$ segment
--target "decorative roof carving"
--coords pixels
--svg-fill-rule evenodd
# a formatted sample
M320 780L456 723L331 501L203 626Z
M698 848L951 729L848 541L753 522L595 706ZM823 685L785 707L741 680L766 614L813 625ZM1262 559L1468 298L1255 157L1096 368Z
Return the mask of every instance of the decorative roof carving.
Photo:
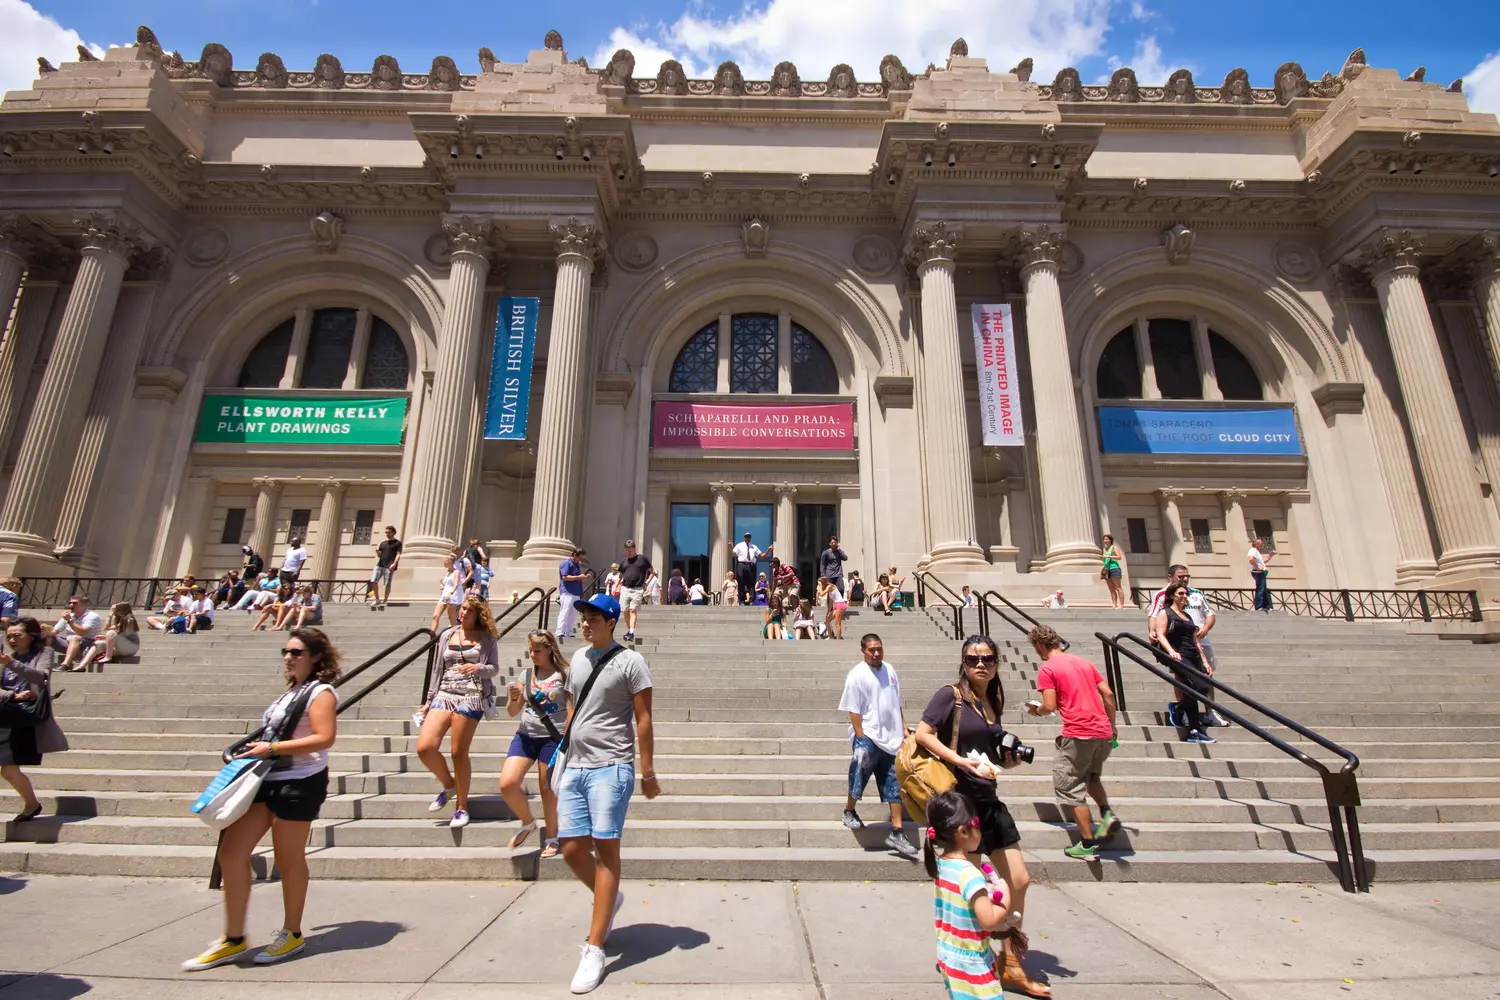
M802 90L800 78L794 64L789 61L784 61L776 65L772 79L772 95L776 97L796 97L801 96Z
M284 88L288 86L289 76L282 59L275 53L266 52L261 55L255 71L255 77L253 85L260 88Z
M323 53L317 58L313 72L313 87L320 89L343 89L345 85L345 74L337 57L327 53Z
M1030 81L1034 66L1032 57L1025 57L1017 65L1010 70L1010 73L1018 77L1019 82L1025 83Z
M1326 72L1319 81L1310 84L1310 95L1321 98L1330 98L1337 97L1343 91L1344 81L1341 77L1335 77L1331 72Z
M1339 74L1344 81L1351 81L1360 75L1367 67L1366 55L1363 48L1355 48L1347 58Z
M1220 89L1220 103L1227 104L1247 105L1254 103L1254 96L1247 71L1242 68L1236 68L1229 71Z
M1311 90L1309 82L1303 69L1297 62L1285 62L1276 72L1274 79L1274 88L1278 102L1285 104L1296 98L1308 96Z
M164 53L156 34L147 26L142 25L137 28L136 46L152 56L159 57Z
M714 81L714 93L719 96L740 97L744 96L746 91L744 78L740 69L734 61L724 61L716 71Z
M1196 90L1191 71L1187 69L1177 69L1169 78L1164 90L1163 102L1168 103L1191 104L1197 101Z
M950 49L950 57L969 57L969 52L968 44L965 39L961 37L954 41Z
M485 73L490 73L494 72L497 59L492 50L487 47L481 47L478 52L478 61L481 67L481 71Z
M757 216L744 222L742 226L742 235L746 256L754 258L766 256L768 250L770 227L768 223Z
M1163 232L1162 237L1168 263L1175 265L1181 265L1189 263L1196 239L1196 233L1182 222L1177 222Z
M669 59L662 63L656 78L656 92L663 95L674 96L686 95L688 91L686 77L682 67L678 61Z
M635 57L630 50L622 48L616 51L603 71L603 77L602 82L608 85L629 86L632 81L635 65Z
M377 90L401 90L403 85L403 77L397 60L392 55L381 55L376 58L372 67L370 87Z
M342 217L326 210L318 213L310 220L310 228L314 243L315 251L319 253L336 253L342 234L344 222Z
M1126 67L1122 67L1114 71L1108 86L1108 99L1113 102L1122 103L1136 103L1140 101L1140 89L1133 69Z
M56 67L51 64L45 57L37 57L38 70L40 74L44 74L56 72Z
M1453 80L1446 89L1448 93L1463 93L1464 78L1460 77Z
M899 57L889 53L881 61L879 69L882 83L888 91L908 91L912 89L913 83L913 78L911 73L907 71Z
M853 68L846 64L838 64L831 70L827 86L827 91L825 96L835 98L853 98L858 96L858 86Z
M460 90L462 78L454 61L450 56L440 55L434 58L429 72L425 88L429 90L453 92Z
M1419 66L1410 74L1405 78L1405 82L1409 82L1420 83L1425 81L1426 66Z
M99 61L97 56L85 46L79 43L76 47L80 62L88 62Z
M1051 87L1051 93L1042 95L1052 97L1055 101L1064 102L1080 101L1084 99L1083 90L1079 73L1077 69L1072 67L1066 67L1058 72Z
M544 48L548 50L557 51L562 51L564 46L562 37L560 33L554 29L548 31L544 37Z

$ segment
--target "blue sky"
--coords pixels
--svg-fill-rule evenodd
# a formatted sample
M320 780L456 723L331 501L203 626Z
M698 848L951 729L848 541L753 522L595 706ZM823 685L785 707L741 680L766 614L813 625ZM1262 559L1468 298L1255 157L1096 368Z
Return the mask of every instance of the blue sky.
M777 61L791 58L805 78L822 78L836 62L849 62L862 79L874 77L879 57L892 50L916 71L944 57L952 39L963 34L975 54L1002 71L1027 54L1035 58L1038 78L1049 78L1064 65L1077 65L1086 81L1105 78L1116 65L1132 65L1143 84L1161 84L1171 70L1186 65L1201 83L1217 83L1233 67L1244 66L1256 85L1269 86L1276 66L1295 59L1313 76L1339 69L1351 48L1363 46L1372 64L1406 72L1425 64L1430 82L1467 76L1471 105L1500 113L1500 1L1456 0L1441 5L1389 0L1263 0L1255 4L1216 4L1178 0L668 0L574 0L568 3L424 3L372 0L0 0L0 90L28 86L37 54L60 60L80 39L93 47L129 41L140 22L153 26L164 45L194 59L206 41L222 42L234 53L236 67L251 69L262 50L279 53L289 68L310 69L320 51L333 52L348 69L367 69L378 54L392 53L409 73L424 71L435 54L450 54L467 73L477 69L477 49L487 45L503 60L520 60L553 27L563 34L570 57L585 56L596 66L618 46L637 53L637 75L648 75L667 55L680 59L692 75L708 75L721 59L735 58L751 77L764 77Z

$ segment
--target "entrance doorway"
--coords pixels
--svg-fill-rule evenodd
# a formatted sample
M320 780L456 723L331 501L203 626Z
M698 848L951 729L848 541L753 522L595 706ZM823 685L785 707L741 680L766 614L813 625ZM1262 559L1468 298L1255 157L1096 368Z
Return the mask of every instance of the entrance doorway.
M818 576L818 559L829 539L837 534L836 504L797 504L795 509L796 531L796 551L795 566L801 582L803 596L810 598L816 596Z
M773 524L774 514L774 504L734 504L731 543L739 543L747 532L751 534L752 543L763 549L772 543L774 536ZM770 556L763 556L756 565L756 574L766 573L769 581ZM714 587L721 585L722 581L716 581ZM732 558L729 569L734 569Z
M710 571L709 552L709 532L710 505L698 503L673 503L670 508L669 518L670 530L670 548L666 573L669 578L673 569L681 569L685 587L690 587L695 579L706 581ZM664 601L668 599L670 580L663 580L662 595ZM712 582L705 582L705 588L712 591Z

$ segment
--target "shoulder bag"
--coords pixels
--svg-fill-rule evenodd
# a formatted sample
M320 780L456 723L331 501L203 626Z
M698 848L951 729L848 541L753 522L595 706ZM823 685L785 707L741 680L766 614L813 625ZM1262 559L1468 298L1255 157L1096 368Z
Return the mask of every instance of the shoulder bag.
M601 658L574 703L571 717L567 727L549 764L550 785L554 792L558 792L561 786L561 778L566 766L571 734L583 706L595 682L600 676L611 659L625 647L617 644Z
M235 756L254 743L269 737L274 741L285 740L295 731L316 687L316 683L308 683L293 697L281 724L272 735L263 725L222 752L226 763L193 804L191 811L211 829L224 830L248 812L266 775L278 767L282 769L291 766L290 758L274 759L239 758Z
M0 729L11 729L32 728L41 726L52 717L50 687L50 681L36 685L28 684L28 689L37 693L34 699L18 701L11 697L0 703Z
M926 824L926 807L932 796L952 790L956 785L956 778L949 764L932 754L917 742L916 733L906 736L897 755L895 766L902 801L909 815L919 823ZM964 702L961 690L953 685L955 700L949 744L950 749L957 754L960 719Z

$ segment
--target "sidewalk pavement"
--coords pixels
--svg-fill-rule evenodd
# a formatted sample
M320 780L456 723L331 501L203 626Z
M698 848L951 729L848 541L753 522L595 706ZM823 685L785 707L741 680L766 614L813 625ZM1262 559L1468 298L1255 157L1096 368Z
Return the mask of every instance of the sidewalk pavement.
M0 878L0 1000L293 1000L472 1000L566 997L589 911L583 889L567 882L509 883L315 881L311 886L305 930L310 944L302 956L273 967L231 966L189 975L176 967L222 933L219 897L197 880L90 877ZM1323 1000L1390 997L1474 1000L1500 997L1500 883L1389 884L1357 897L1331 886L1066 883L1031 887L1026 924L1034 945L1028 965L1052 983L1057 1000L1270 1000L1288 995ZM935 970L930 887L922 883L624 883L627 899L607 948L607 978L595 995L616 1000L944 1000ZM280 924L279 885L258 885L251 901L250 940L258 948Z

